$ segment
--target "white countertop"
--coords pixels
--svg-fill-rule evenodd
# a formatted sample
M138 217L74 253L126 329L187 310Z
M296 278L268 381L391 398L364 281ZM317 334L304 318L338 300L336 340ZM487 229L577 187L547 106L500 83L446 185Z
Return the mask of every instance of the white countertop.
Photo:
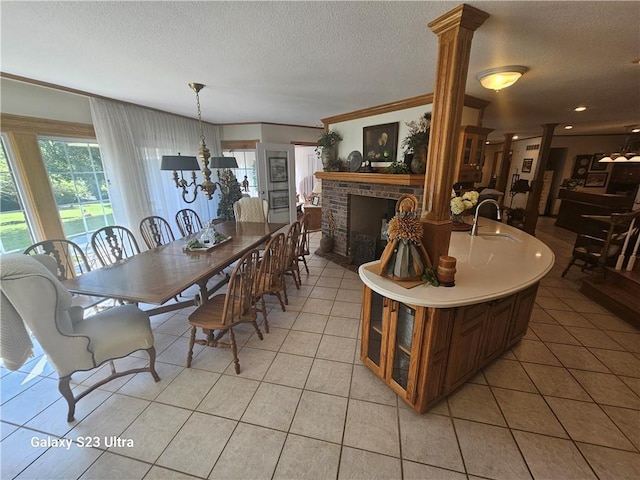
M388 298L412 305L445 308L474 304L501 298L522 290L542 279L552 268L555 258L551 249L538 239L516 228L480 216L479 221L479 236L472 237L469 232L452 232L449 250L449 255L455 257L457 261L454 287L437 287L422 285L409 289L363 268L379 262L370 262L359 267L359 275L363 282L373 290ZM486 234L502 234L510 237L516 242L495 236L482 236ZM437 259L432 262L437 266Z

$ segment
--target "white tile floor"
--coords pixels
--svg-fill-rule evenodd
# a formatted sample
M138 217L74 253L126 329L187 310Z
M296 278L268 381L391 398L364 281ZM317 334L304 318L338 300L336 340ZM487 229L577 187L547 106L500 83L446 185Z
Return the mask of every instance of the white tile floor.
M548 479L640 479L640 333L578 293L580 271L574 268L565 280L559 277L573 242L572 234L552 226L552 220L541 218L538 236L555 250L558 263L542 283L530 329L524 340L425 415L416 415L359 361L361 286L357 275L314 255L309 259L310 275L303 275L303 289L289 288L290 300L286 313L271 303L270 332L261 343L250 328L239 329L241 375L234 375L230 350L197 347L192 369L184 369L188 337L187 311L153 317L160 382L155 384L148 373L120 379L89 395L78 404L75 423L66 424L66 405L57 391L57 377L41 354L16 373L2 369L1 452L1 478L130 479L238 478L399 479L529 478ZM33 439L73 439L70 449L30 445ZM100 447L81 448L79 441L86 436L101 439ZM113 437L133 440L133 447L104 445ZM125 365L145 364L144 354L120 361ZM75 376L77 382L90 382L105 372Z

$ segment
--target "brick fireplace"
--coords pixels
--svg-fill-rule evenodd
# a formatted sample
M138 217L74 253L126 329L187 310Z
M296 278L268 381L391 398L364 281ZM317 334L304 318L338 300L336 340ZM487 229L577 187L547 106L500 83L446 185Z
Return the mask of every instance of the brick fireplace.
M367 201L356 197L369 197L373 199L389 199L395 202L404 194L414 194L422 205L424 175L400 175L368 173L329 172L316 172L316 177L322 180L322 209L323 215L322 226L323 236L329 232L326 217L326 211L331 210L336 222L334 253L346 257L350 256L349 243L352 226L356 222L352 220L352 204L357 203L359 211L356 215L366 217L375 217L370 220L377 223L379 235L382 216L380 207L371 203L371 210L367 209Z

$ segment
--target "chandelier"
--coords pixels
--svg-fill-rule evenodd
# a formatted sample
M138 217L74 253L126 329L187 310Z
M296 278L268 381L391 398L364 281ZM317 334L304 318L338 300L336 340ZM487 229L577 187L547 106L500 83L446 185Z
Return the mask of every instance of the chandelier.
M195 92L200 138L198 154L201 164L199 166L198 159L194 156L162 156L161 170L173 171L173 179L177 188L182 189L182 196L184 203L192 203L196 200L199 190L203 191L209 200L213 198L217 186L221 188L219 183L211 181L211 176L212 170L208 167L221 169L238 168L237 162L234 157L211 157L206 143L202 121L199 94L204 85L199 83L189 83L189 87ZM198 185L195 170L201 170L204 180ZM191 171L191 181L185 180L183 171ZM192 192L188 191L193 186ZM224 196L224 191L220 193Z
M630 150L630 139L629 134L626 138L624 146L619 151L608 154L599 160L599 163L620 163L631 162L636 163L640 162L640 155Z

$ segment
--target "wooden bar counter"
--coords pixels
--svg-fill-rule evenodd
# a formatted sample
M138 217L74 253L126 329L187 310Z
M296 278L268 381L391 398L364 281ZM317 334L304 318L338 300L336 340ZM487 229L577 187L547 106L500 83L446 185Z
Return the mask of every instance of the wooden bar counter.
M554 253L542 242L518 229L481 217L479 221L479 236L472 236L467 232L452 232L449 254L457 259L454 288L420 285L409 289L376 274L377 261L360 266L359 274L364 284L361 360L407 403L420 413L426 411L521 339L527 330L539 282L553 268Z
M586 224L582 215L601 215L606 216L612 213L625 212L631 210L633 203L633 197L629 196L608 194L593 193L575 190L560 189L558 197L561 199L561 204L555 224L556 225L568 229L577 233L585 233L595 235L599 232L590 230L595 227Z

